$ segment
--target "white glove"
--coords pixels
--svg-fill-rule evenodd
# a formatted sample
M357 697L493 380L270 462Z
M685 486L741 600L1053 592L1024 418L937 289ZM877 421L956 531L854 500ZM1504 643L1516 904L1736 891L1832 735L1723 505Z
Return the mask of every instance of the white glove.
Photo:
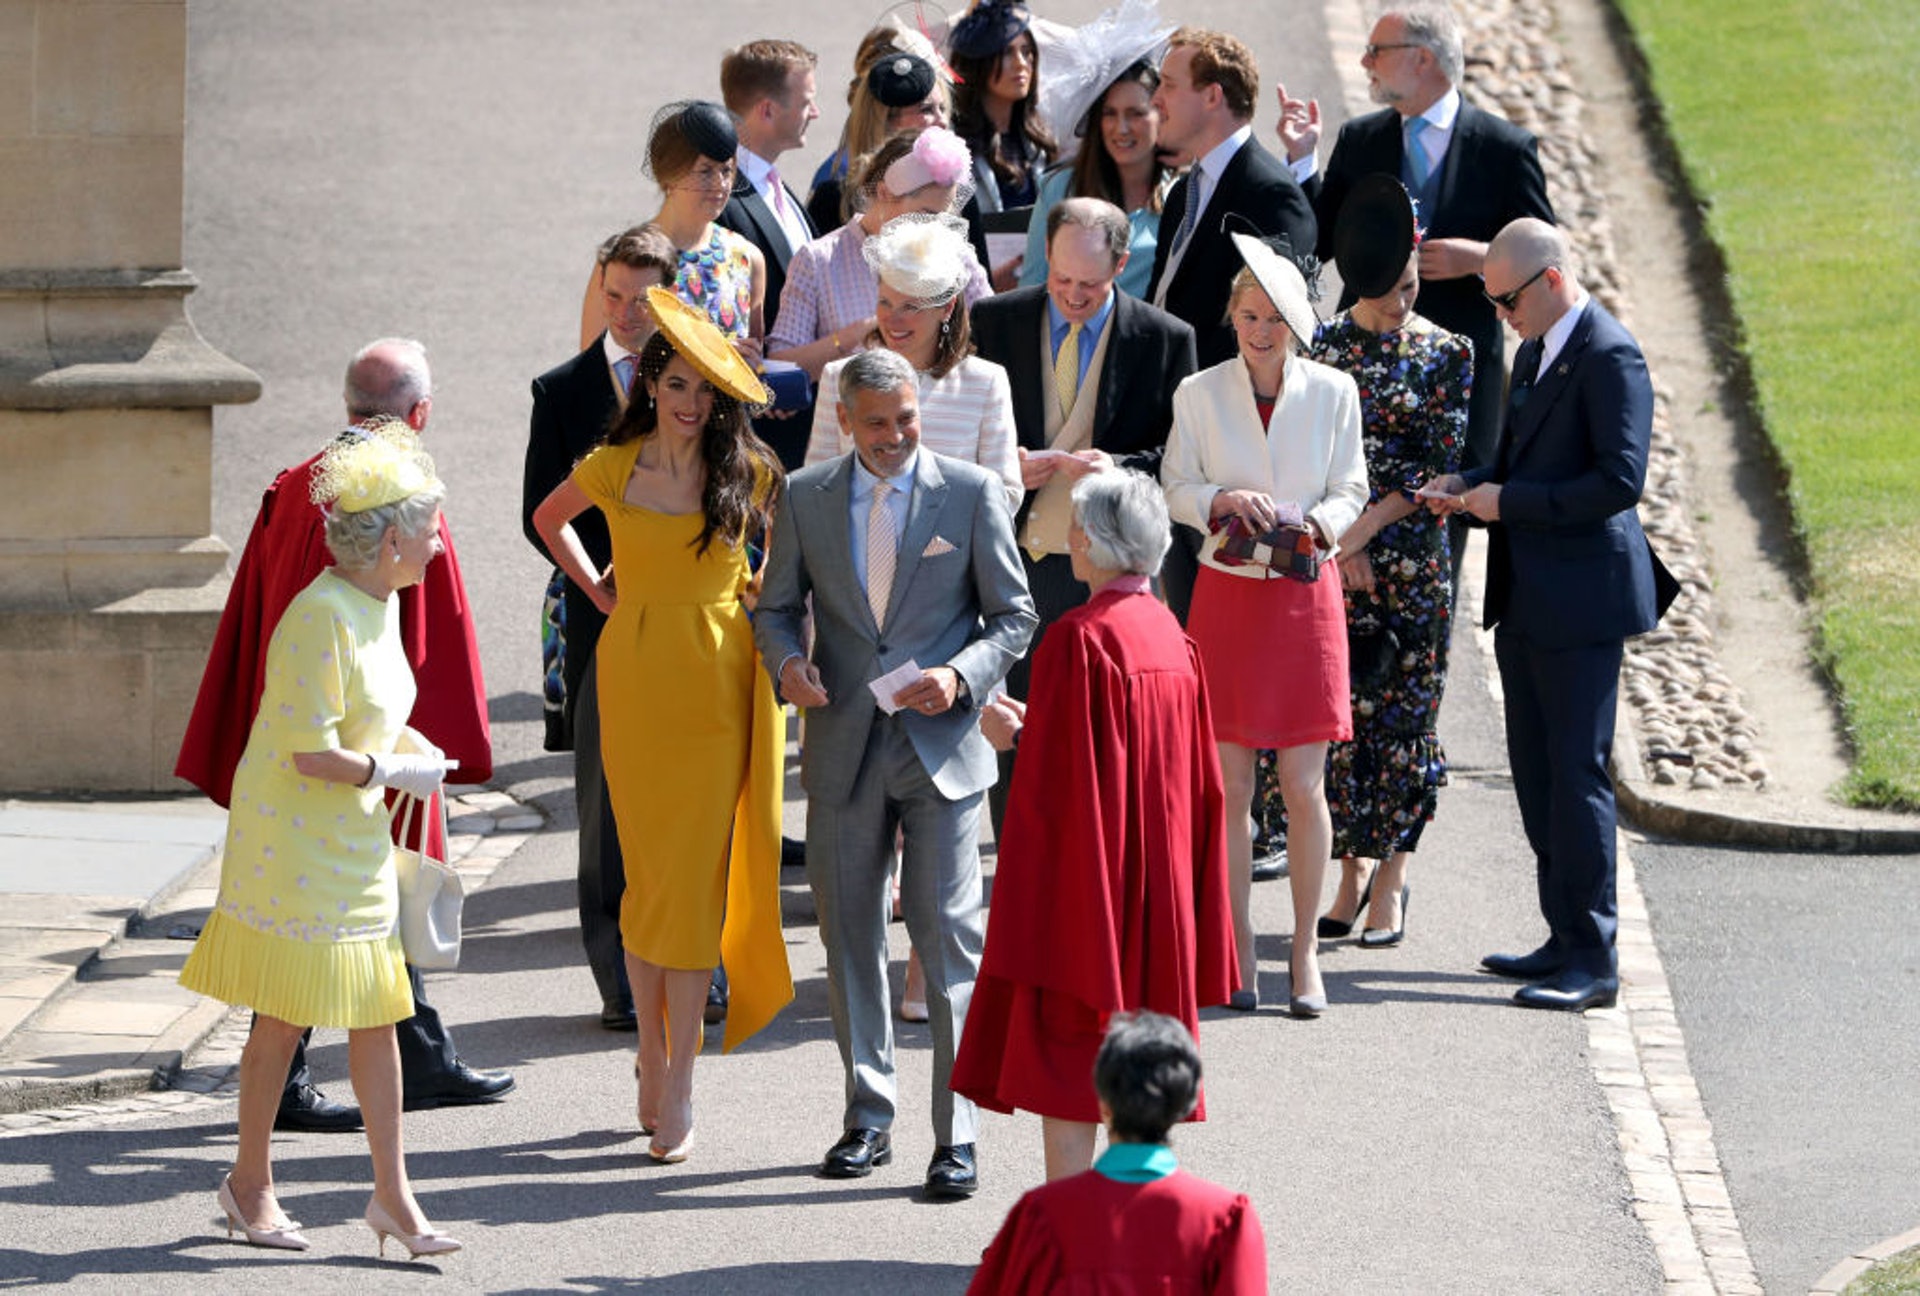
M444 757L398 753L369 753L373 768L366 787L385 786L410 794L424 801L440 789L445 779L446 769Z

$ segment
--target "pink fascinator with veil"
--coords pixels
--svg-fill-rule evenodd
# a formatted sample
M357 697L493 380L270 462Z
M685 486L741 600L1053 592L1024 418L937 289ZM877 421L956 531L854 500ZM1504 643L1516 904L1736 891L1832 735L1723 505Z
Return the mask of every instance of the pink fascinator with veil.
M882 180L891 194L903 197L929 185L957 185L970 174L972 163L971 154L963 141L951 131L942 127L930 127L923 131L914 142L911 152L891 163Z

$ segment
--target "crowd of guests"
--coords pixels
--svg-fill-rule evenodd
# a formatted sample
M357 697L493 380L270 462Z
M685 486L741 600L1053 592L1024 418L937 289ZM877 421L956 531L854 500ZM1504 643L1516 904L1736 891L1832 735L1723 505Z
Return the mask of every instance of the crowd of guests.
M1257 874L1290 877L1287 1012L1309 1020L1329 1011L1320 940L1391 950L1407 935L1408 866L1447 777L1437 726L1461 547L1448 519L1492 527L1491 593L1519 795L1550 938L1530 955L1488 957L1531 1007L1581 1008L1612 1001L1612 804L1604 763L1620 640L1657 618L1665 576L1631 518L1645 468L1644 368L1631 342L1580 289L1529 135L1462 100L1460 32L1443 4L1402 4L1379 18L1360 59L1380 111L1347 123L1322 165L1318 105L1279 93L1278 156L1252 132L1260 73L1235 35L1163 22L1151 0L1132 0L1073 30L1007 0L982 0L942 33L908 5L860 42L844 135L804 201L778 171L817 117L817 57L792 40L750 41L721 61L721 101L681 100L654 114L645 149L659 210L600 245L581 310L580 354L536 378L522 509L527 536L552 563L543 647L550 747L575 758L581 931L607 1029L636 1031L636 1122L657 1162L692 1155L702 1024L723 1019L726 1050L767 1026L794 995L781 926L779 868L803 861L818 920L847 1101L820 1174L862 1178L893 1158L895 1016L927 1023L934 1055L927 1195L965 1198L979 1188L978 1107L1039 1114L1049 1186L1025 1197L986 1256L977 1290L1047 1290L1103 1271L1226 1292L1264 1289L1264 1245L1247 1200L1176 1171L1168 1129L1201 1118L1199 1010L1262 1004L1250 889ZM390 339L354 360L348 433L288 479L307 552L275 559L282 592L235 601L222 651L256 680L249 706L211 669L181 771L234 807L220 902L182 980L257 1013L242 1070L239 1151L219 1204L255 1244L306 1247L274 1197L266 1143L303 1028L344 1026L376 1177L366 1222L416 1255L459 1247L429 1223L407 1185L398 1114L407 1094L393 1024L424 1008L393 933L393 842L380 788L432 799L456 759L466 782L491 756L428 695L486 696L446 643L472 637L418 406L353 398L371 356L397 352L425 398L423 353ZM805 842L780 839L787 706L800 713ZM447 1047L447 1102L497 1099L512 1078L468 1069ZM889 914L905 920L913 960L897 1009L886 954ZM985 923L980 841L997 841L993 922ZM1343 284L1338 314L1316 312L1323 257ZM1548 605L1601 587L1576 632ZM1506 398L1502 319L1527 339Z

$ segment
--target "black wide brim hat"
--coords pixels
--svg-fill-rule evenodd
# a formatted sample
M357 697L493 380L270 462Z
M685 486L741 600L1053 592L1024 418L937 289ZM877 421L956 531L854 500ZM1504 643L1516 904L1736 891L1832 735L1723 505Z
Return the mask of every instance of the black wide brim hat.
M949 53L957 58L986 59L995 57L1031 26L1031 11L1024 5L1007 0L982 0L953 26L949 38Z
M1399 179L1387 173L1372 173L1356 183L1340 208L1334 230L1334 258L1344 285L1359 298L1374 298L1388 293L1400 279L1415 244L1415 215L1413 201Z

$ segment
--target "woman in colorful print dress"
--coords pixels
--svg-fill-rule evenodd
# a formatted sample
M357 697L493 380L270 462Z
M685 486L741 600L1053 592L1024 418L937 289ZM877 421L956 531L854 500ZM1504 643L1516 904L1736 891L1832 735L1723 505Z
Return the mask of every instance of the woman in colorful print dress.
M1322 937L1347 936L1367 908L1359 943L1372 949L1397 945L1404 937L1408 863L1446 781L1446 760L1436 733L1451 625L1448 535L1443 522L1418 506L1413 493L1423 482L1456 470L1462 450L1473 371L1472 345L1412 312L1419 282L1412 204L1397 181L1377 175L1343 206L1335 247L1343 281L1359 295L1350 310L1320 327L1310 355L1353 376L1360 391L1370 500L1342 540L1340 565L1348 618L1354 739L1329 748L1326 788L1334 826L1333 853L1342 860L1342 879L1333 907L1319 920Z

